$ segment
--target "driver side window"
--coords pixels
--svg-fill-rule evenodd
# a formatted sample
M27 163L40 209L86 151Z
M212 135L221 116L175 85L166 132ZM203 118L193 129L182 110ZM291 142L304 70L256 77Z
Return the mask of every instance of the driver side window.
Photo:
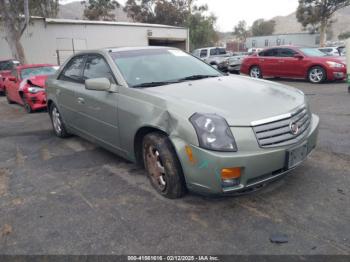
M89 55L85 64L85 67L83 73L83 80L91 79L96 78L105 78L109 79L111 83L115 83L115 81L112 73L109 66L103 57L99 55Z
M71 82L82 83L81 78L81 72L84 64L85 58L85 56L77 56L79 57L75 57L68 63L59 77L59 80L62 80Z

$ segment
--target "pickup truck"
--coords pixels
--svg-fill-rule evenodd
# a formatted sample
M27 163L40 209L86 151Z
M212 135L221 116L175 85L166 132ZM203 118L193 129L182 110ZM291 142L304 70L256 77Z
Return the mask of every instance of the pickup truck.
M207 63L213 66L219 67L219 65L221 65L226 64L222 62L226 62L228 65L228 60L231 55L227 52L225 48L219 47L207 47L209 48L205 48L197 49L193 51L193 55L201 59Z

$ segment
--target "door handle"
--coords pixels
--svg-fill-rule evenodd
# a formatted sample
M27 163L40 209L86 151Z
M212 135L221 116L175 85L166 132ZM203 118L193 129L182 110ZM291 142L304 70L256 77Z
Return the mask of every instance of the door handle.
M284 63L286 61L282 60L279 60L280 63Z
M85 104L85 100L83 98L79 97L80 98L77 98L78 103L81 104Z
M261 59L258 61L263 62L265 61L265 59Z

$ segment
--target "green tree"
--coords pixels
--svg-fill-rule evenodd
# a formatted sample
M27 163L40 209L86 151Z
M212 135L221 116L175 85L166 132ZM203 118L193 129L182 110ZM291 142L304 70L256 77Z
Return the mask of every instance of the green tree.
M124 9L127 13L129 17L138 22L163 24L175 26L184 26L190 28L190 43L191 49L201 46L214 44L218 38L215 29L216 17L213 15L207 15L208 9L207 5L196 5L196 0L128 0Z
M247 38L250 34L250 30L247 28L247 24L246 21L242 20L238 22L238 23L234 28L233 35L237 37L240 41L245 42Z
M259 19L255 21L254 21L252 26L251 28L251 32L253 36L264 36L273 34L275 27L276 22L273 20L269 20L267 21L263 19Z
M350 31L348 31L343 33L342 33L338 35L338 39L341 40L345 40L349 38L350 38Z
M297 18L304 28L310 27L314 28L320 32L320 46L324 46L326 41L326 32L332 22L332 17L335 12L345 7L350 5L350 0L299 0L299 4L296 15Z
M37 15L45 17L56 17L58 10L58 1L54 0L38 0L34 1L24 0L0 0L0 24L3 28L5 33L5 38L8 44L12 54L13 58L17 59L23 63L26 63L26 58L24 50L20 40L27 27L29 24L31 15Z
M85 5L84 13L84 17L88 19L89 20L96 20L111 21L115 21L116 19L115 15L113 12L115 9L120 7L120 5L117 1L113 0L89 0L87 1L82 1L81 3Z

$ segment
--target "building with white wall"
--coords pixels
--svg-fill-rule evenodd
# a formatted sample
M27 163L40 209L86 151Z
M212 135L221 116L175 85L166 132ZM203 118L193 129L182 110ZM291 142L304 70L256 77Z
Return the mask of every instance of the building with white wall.
M189 33L187 28L163 25L136 23L77 20L41 18L32 18L31 22L21 38L21 42L24 48L28 63L46 63L61 64L71 55L82 50L97 49L111 47L136 46L146 46L150 45L165 46L173 46L188 51L189 49ZM11 52L5 38L4 30L0 28L0 59L11 58Z
M251 37L247 38L246 42L246 46L248 49L253 48L265 48L283 45L290 45L310 47L318 47L320 43L320 34L300 33L293 33L289 34L279 34L264 36L259 36Z

